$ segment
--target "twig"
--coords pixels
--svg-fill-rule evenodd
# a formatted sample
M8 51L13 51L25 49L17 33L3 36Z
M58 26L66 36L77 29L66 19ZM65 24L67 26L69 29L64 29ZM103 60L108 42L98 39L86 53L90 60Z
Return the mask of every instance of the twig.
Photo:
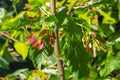
M51 13L54 15L56 11L55 12L56 8L56 4L55 0L50 0L51 6Z
M70 14L73 10L73 8L75 5L76 4L80 1L78 0L76 0L73 5L72 5L70 9L67 13L69 16Z
M0 32L0 35L5 37L15 42L19 42L19 41L13 38L6 34L2 32Z
M55 52L56 62L57 60L57 65L59 73L59 79L57 80L64 80L64 75L65 77L64 72L63 62L60 58L56 57L60 54L59 42L58 35L58 27L59 26L55 25L55 29L54 30L56 39L55 40L54 48ZM55 7L56 9L55 5L56 7L55 0L51 0L50 3L51 1L51 12L54 16L55 14L55 9L56 11Z
M44 8L40 7L40 9L43 13L49 17L51 15L45 11Z
M68 0L65 0L62 5L63 6L65 6L67 4Z

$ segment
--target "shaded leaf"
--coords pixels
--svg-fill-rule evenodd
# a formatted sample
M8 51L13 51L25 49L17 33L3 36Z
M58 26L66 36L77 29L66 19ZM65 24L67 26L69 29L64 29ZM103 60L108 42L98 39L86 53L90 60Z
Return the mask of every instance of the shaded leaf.
M0 24L2 21L3 16L4 17L6 13L4 12L6 12L4 8L0 8Z
M119 0L118 7L118 18L120 21L120 2Z
M57 24L58 22L57 18L56 17L52 15L52 16L49 17L44 20L47 22L53 22Z
M65 56L68 62L69 61L70 61L70 65L72 68L72 72L77 72L78 73L78 77L76 78L81 79L83 77L87 77L89 74L88 64L89 60L89 55L83 47L82 45L81 47L82 43L80 40L80 35L76 35L78 34L74 35L70 36L72 35L70 35L66 37L66 40L68 41L66 41L64 46L63 47Z
M11 5L16 6L19 2L21 0L13 0L13 4Z
M8 44L8 38L6 41L2 46L1 48L0 46L0 55L1 57L4 53Z
M10 62L6 61L7 60L1 57L0 58L0 67L4 68L5 69L9 69L9 63Z
M55 23L59 26L61 26L61 25L64 21L67 16L66 12L67 14L67 8L63 7L61 8L60 9L55 15L58 21L58 23Z

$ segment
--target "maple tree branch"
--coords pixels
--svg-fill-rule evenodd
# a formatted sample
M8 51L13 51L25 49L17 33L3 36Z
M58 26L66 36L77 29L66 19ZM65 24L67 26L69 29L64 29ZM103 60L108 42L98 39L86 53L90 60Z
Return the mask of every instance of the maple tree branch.
M54 29L56 40L55 38L54 51L55 49L54 53L55 51L55 56L57 63L57 65L59 73L59 80L64 80L64 75L65 77L64 72L63 61L61 59L57 57L60 53L59 42L58 33L58 29L57 25L55 25L55 29ZM55 14L56 10L55 12L56 8L55 5L56 7L56 1L54 0L49 1L51 2L51 12L54 16Z
M3 32L0 32L0 35L5 37L15 42L19 42L19 41L11 37Z
M65 6L67 4L68 0L65 0L62 5L63 6Z

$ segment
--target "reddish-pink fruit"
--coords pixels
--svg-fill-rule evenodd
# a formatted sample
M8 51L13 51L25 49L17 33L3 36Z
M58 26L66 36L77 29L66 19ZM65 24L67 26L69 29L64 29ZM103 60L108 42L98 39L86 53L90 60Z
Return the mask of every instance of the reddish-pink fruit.
M83 47L86 48L88 46L84 43L83 42Z
M94 25L92 27L94 30L98 30L98 26Z
M37 73L39 71L35 69L31 71L35 72L33 73Z
M37 34L35 32L33 35L32 33L31 39L35 39L37 36Z
M49 43L50 45L54 45L55 41L54 39L50 39Z
M91 52L92 48L92 44L90 43L89 43L86 48L88 52Z
M31 39L32 35L29 35L25 38L30 39Z
M33 9L28 6L30 5L26 3L25 6L28 11L31 11Z
M96 57L96 49L97 48L93 47L93 57Z
M94 32L90 32L90 35L93 37L91 38L96 38L96 34Z
M34 47L38 44L38 40L37 40L32 43L32 47Z
M44 40L42 40L38 45L38 50L39 50L43 49L44 45Z
M25 6L26 7L28 7L30 5L26 3Z
M98 19L98 15L96 15L95 14L94 19Z
M37 36L37 34L35 33L30 35L29 34L26 38L30 41L29 42L31 45L35 40L36 42Z
M90 12L94 10L92 8L88 8L88 12Z

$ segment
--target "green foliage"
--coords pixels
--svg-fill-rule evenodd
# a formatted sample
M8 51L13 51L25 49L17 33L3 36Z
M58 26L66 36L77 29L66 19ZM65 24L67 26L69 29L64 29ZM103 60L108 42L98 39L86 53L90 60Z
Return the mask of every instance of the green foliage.
M4 24L2 26L2 30L7 30L18 29L19 28L19 24L21 24L20 21L21 23L20 19L23 17L24 13L25 12L22 12L14 18L12 18L8 20L7 19L5 23L4 21Z
M8 69L10 67L8 66L9 64L4 58L0 57L0 63L1 65L0 66Z
M81 0L83 1L78 0L76 3L76 0L68 0L68 3L63 4L65 0L56 1L56 12L53 16L50 11L50 4L49 0L28 0L28 3L25 3L24 10L18 13L16 10L16 5L21 4L20 0L14 0L12 4L16 13L14 15L12 12L8 13L4 8L0 8L0 31L5 34L0 35L0 40L5 39L4 43L0 43L0 55L3 57L0 57L0 67L5 67L3 68L9 69L9 63L13 61L14 55L11 56L11 52L6 49L11 48L7 45L12 41L13 41L12 45L15 50L15 52L21 54L23 61L28 57L33 63L34 67L39 70L32 71L26 70L28 69L19 70L12 74L7 75L7 77L13 80L16 80L16 77L19 76L19 79L24 79L31 80L38 79L47 80L45 79L52 80L57 80L59 75L58 70L56 65L57 65L54 55L54 44L56 40L56 35L54 31L56 28L58 31L59 45L61 54L56 57L61 58L64 62L65 80L101 80L112 79L116 80L120 69L119 65L120 63L119 58L120 60L120 41L119 37L120 37L119 33L120 9L120 2L116 0ZM67 13L71 10L70 14ZM9 57L10 59L5 58ZM118 72L115 71L118 70Z
M14 0L12 5L15 6L21 1L19 0Z
M2 20L6 13L6 10L4 8L0 8L0 25L2 21Z
M64 23L63 27L64 26L65 26L64 29L65 30L67 35L65 37L65 41L64 40L60 42L64 42L64 43L65 44L61 45L63 52L64 56L65 54L66 60L70 61L69 66L73 67L72 68L73 73L74 72L78 72L76 73L80 75L76 76L78 79L78 77L80 78L84 76L85 77L87 77L89 72L88 65L89 61L89 57L88 54L82 46L82 42L80 40L82 35L81 30L81 29L77 24L76 26L74 18L67 17L67 23Z
M36 11L40 9L38 8L45 4L45 0L28 0L28 1L30 8L31 8Z
M15 18L12 18L8 19L4 22L3 23L1 30L7 31L10 30L19 30L26 27L25 25L34 24L35 21L35 25L37 23L39 16L37 15L33 12L28 12L22 11L24 12L20 12Z
M120 21L120 1L118 4L118 10L119 12L118 13L118 17Z
M103 77L107 76L109 74L114 70L116 70L120 69L120 65L119 67L120 61L119 62L120 56L120 52L118 52L116 56L111 56L106 59L105 64L106 64L104 68L100 71L100 76Z
M14 46L16 50L23 58L24 59L27 57L28 53L28 48L30 48L23 43L17 42L15 42Z

